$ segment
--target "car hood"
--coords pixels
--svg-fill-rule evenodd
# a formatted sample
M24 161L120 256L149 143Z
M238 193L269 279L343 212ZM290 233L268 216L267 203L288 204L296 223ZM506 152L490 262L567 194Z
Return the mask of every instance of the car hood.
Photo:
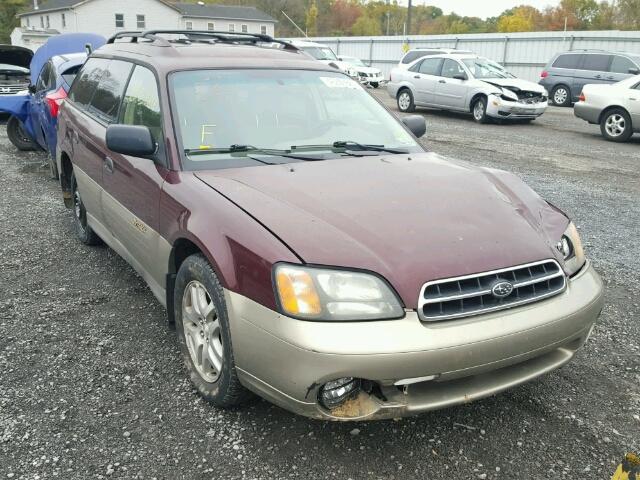
M376 74L381 73L381 70L376 68L371 67L353 66L352 67L353 69L359 72L370 74Z
M482 79L482 81L498 87L502 87L514 90L530 91L535 92L542 94L546 91L544 87L536 83L516 78L493 78L491 79Z
M476 273L552 258L562 261L555 246L568 225L568 218L541 198L514 175L498 170L476 168L460 162L452 162L432 153L351 158L280 165L196 172L196 176L247 212L289 246L305 263L353 268L377 272L393 285L408 308L416 308L421 286L427 281Z
M33 57L34 53L32 50L22 47L10 45L0 45L0 64L6 64L27 69L29 69L30 63Z

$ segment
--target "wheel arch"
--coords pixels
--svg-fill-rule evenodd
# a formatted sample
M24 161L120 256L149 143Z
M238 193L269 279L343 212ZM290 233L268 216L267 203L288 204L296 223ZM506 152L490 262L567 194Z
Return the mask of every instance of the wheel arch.
M488 99L488 94L484 92L480 91L482 92L476 92L472 97L469 103L469 112L473 112L473 108L476 101L482 97L484 97L487 101Z
M622 110L626 113L630 120L632 122L633 122L631 114L630 113L625 107L618 105L612 105L608 106L602 110L598 117L598 124L600 124L607 113L612 110L617 109ZM633 123L632 123L631 127L633 130Z
M71 179L73 171L73 166L70 157L65 151L60 151L59 173L58 171L60 184L63 196L64 203L67 208L72 208L73 206Z

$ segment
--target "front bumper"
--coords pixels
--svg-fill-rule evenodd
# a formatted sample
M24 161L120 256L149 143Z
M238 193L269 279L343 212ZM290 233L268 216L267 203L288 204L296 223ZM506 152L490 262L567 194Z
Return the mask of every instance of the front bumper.
M565 292L549 299L525 306L464 319L426 323L420 321L415 311L408 311L406 317L399 320L368 322L306 322L285 317L233 292L226 291L236 363L240 380L247 387L285 409L310 417L335 420L353 420L393 418L464 403L499 392L532 379L566 363L586 340L602 308L602 281L588 263L580 273L569 281ZM329 412L317 402L320 385L339 377L355 377L370 380L380 387L377 395L361 392L359 396ZM435 375L435 380L418 382L403 388L394 386L398 381Z
M488 102L486 113L491 117L507 119L512 118L519 119L517 118L525 119L536 118L545 113L548 106L548 102L541 102L530 104L514 101L507 101L495 96L490 96Z
M378 86L384 86L387 82L387 80L381 75L379 76L374 77L366 76L360 76L359 79L361 83L368 84L368 85L375 84Z
M585 120L591 124L599 124L599 117L602 109L595 107L584 102L579 102L574 105L574 115L579 118Z

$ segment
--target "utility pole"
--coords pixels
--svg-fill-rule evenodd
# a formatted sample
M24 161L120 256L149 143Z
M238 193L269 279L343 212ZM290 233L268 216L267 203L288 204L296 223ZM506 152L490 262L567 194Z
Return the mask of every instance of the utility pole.
M407 19L407 24L406 33L407 35L411 35L411 27L412 7L412 0L408 0Z

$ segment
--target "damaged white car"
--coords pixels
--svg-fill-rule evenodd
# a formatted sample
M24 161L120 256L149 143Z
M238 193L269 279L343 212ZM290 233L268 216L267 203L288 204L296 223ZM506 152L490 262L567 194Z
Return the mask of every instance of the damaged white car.
M462 54L444 54L422 58L416 61L406 70L394 68L390 75L390 80L387 86L388 93L397 100L399 110L403 112L413 112L416 107L425 107L472 113L474 119L480 123L485 123L492 119L516 119L531 121L543 114L548 106L548 93L545 88L535 83L516 78L505 70L497 67L494 61L474 55Z

